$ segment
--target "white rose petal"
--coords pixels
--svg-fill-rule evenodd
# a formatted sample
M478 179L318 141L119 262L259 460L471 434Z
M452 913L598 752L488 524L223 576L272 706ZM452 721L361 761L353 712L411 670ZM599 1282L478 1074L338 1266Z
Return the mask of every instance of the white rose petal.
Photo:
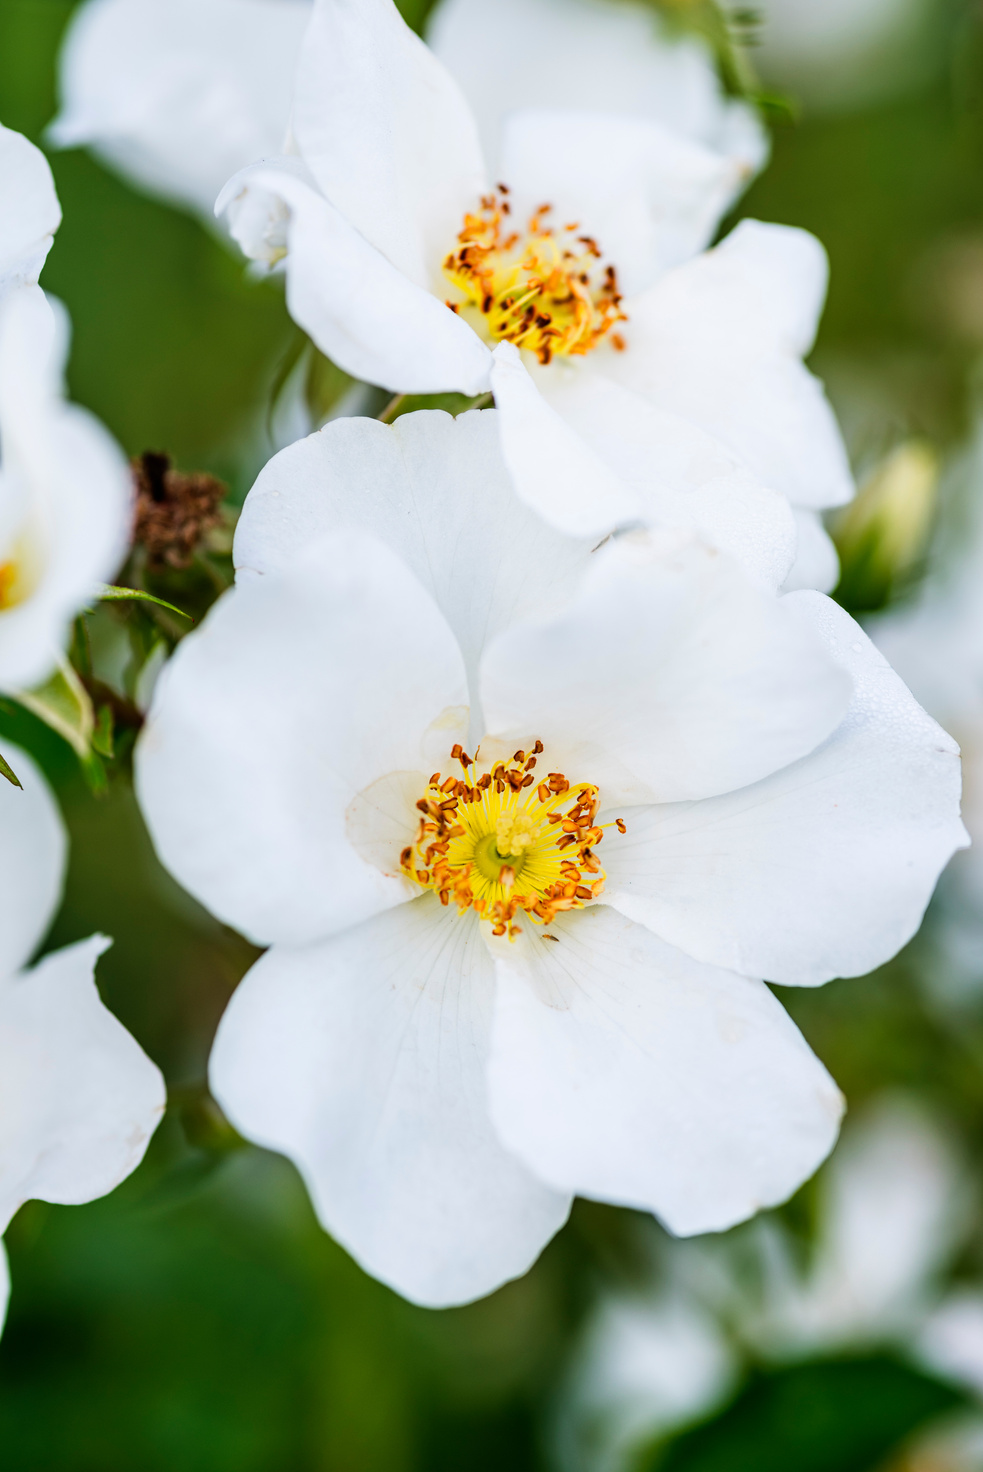
M236 994L221 1026L210 1068L213 1089L238 1127L260 1142L288 1153L304 1172L323 1223L369 1271L411 1299L434 1307L469 1301L524 1273L569 1212L570 1196L544 1186L503 1149L488 1120L485 1084L494 984L493 967L473 917L463 921L428 895L320 945L301 950L275 949L257 965Z

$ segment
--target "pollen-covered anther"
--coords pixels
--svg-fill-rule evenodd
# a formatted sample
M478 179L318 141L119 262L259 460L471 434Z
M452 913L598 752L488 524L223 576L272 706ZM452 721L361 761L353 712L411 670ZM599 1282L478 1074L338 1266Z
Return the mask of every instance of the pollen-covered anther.
M403 874L417 884L436 893L444 907L453 903L462 914L471 908L492 925L494 935L514 937L522 931L515 918L524 911L534 924L549 924L559 912L583 907L603 893L605 875L594 851L603 838L603 829L595 824L600 792L592 784L571 784L562 773L552 772L538 784L532 770L544 748L538 740L530 753L516 751L510 763L498 762L478 778L474 759L456 745L450 753L462 770L461 778L434 773L416 807L421 815L415 841L401 852Z
M488 334L494 341L508 341L534 352L544 366L556 355L583 355L592 350L624 317L615 266L603 264L599 244L575 222L555 227L546 223L552 206L539 206L523 233L512 228L506 187L499 185L494 192L482 198L478 211L466 215L457 248L444 260L444 275L462 292L462 300L447 302L456 311L469 311L484 323ZM625 346L620 334L612 333L610 341L619 349Z

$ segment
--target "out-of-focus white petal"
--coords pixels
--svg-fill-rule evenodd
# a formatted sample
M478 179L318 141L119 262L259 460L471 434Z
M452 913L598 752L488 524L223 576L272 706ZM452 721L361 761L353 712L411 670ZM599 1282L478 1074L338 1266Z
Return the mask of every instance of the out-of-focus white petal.
M724 99L713 61L705 47L690 37L669 36L653 10L643 5L611 5L608 0L442 0L431 14L426 35L433 49L461 85L476 114L489 160L499 158L502 121L509 112L532 106L553 109L576 107L586 113L615 113L660 123L690 139L734 156L752 173L767 156L767 135L751 109Z
M935 1289L933 1277L949 1258L967 1224L965 1192L959 1162L943 1130L913 1100L902 1096L882 1098L855 1122L822 1178L816 1261L792 1326L812 1344L878 1339L910 1331Z
M402 416L391 426L361 418L339 419L280 453L265 467L247 498L236 532L234 552L239 578L278 570L322 535L348 529L367 532L392 548L433 597L459 642L468 670L474 704L478 660L487 641L512 624L565 601L572 594L587 563L592 543L570 539L553 530L517 500L499 450L497 411L472 411L455 418L439 411L423 411Z
M836 548L826 530L818 513L801 507L793 507L797 537L797 555L782 588L783 593L810 589L829 594L836 586L840 576L840 566Z
M792 568L796 542L795 522L786 497L762 485L727 448L691 423L663 411L586 363L575 365L559 360L545 368L530 363L531 386L506 383L498 360L506 348L498 348L492 379L503 417L503 446L519 493L558 526L566 526L577 515L587 520L583 508L614 474L635 500L635 518L653 525L691 530L737 559L755 582L774 593ZM555 411L566 425L565 459L572 467L570 476L550 472L550 458L556 467L560 451L548 455L543 421ZM630 501L620 508L611 495L598 495L592 528L597 533L629 519ZM572 498L566 487L576 474L584 486L583 494ZM525 371L517 361L510 371L512 381ZM598 463L604 468L592 478L588 469Z
M437 758L468 733L467 687L460 651L440 612L403 563L384 545L364 535L342 534L319 542L282 572L245 581L216 605L200 630L187 637L161 675L137 753L137 792L158 853L171 872L218 916L261 943L308 944L406 899L408 888L396 869L385 874L357 854L348 834L345 814L360 795L391 773L414 773L413 790L421 792ZM405 844L413 837L414 809L407 800Z
M308 950L274 949L256 965L236 992L221 1025L209 1068L212 1087L233 1122L252 1139L288 1154L304 1173L322 1222L367 1270L413 1300L435 1308L480 1297L526 1270L568 1214L569 1196L544 1187L501 1147L488 1119L484 1073L488 1054L494 975L475 917L460 918L428 895Z
M605 804L633 801L671 802L679 797L728 792L780 768L816 747L839 723L850 699L850 682L827 655L820 640L775 599L752 587L735 563L692 539L672 532L620 538L596 553L577 598L551 618L515 627L491 642L482 666L482 698L488 730L510 748L538 737L547 747L550 763L574 780L598 784Z
M256 159L280 151L286 139L297 59L312 10L307 0L89 0L75 11L62 51L60 79L61 111L49 131L53 141L64 148L90 144L100 157L140 187L198 211L210 221L215 198L229 177Z
M491 353L466 322L429 291L414 283L368 242L332 204L298 176L297 167L287 161L267 161L239 173L224 190L215 208L229 210L233 233L250 255L270 261L271 257L257 241L254 221L247 237L239 220L254 190L265 200L283 203L282 217L270 221L286 254L287 302L291 315L325 354L354 376L397 392L422 393L457 391L473 396L487 390Z
M19 284L36 282L62 217L49 165L42 152L20 134L0 125L0 297L9 287Z
M46 957L31 971L0 981L0 1227L5 1227L21 1203L32 1198L76 1205L107 1193L137 1167L166 1106L161 1073L101 1002L92 977L97 958L111 942L96 936Z
M300 57L292 125L301 154L327 197L386 258L415 284L430 289L438 282L441 262L454 245L466 210L474 208L489 186L474 121L459 89L439 61L403 21L392 0L315 0L311 25Z
M664 271L689 259L709 243L721 218L745 181L741 165L661 124L622 116L529 108L512 115L505 124L501 177L508 184L516 223L520 227L544 202L552 205L557 222L575 221L596 240L606 260L616 267L620 289L629 295L645 290Z
M21 782L24 790L19 790L3 779L0 788L0 977L9 977L25 965L43 939L61 897L67 854L67 839L59 810L45 780L29 755L9 742L2 741L0 749Z
M679 1236L724 1229L787 1197L816 1169L835 1141L842 1107L839 1092L778 1002L762 983L698 963L602 904L558 917L549 925L556 943L529 925L517 941L495 944L497 986L489 1081L492 1118L505 1144L534 1171L558 1189L653 1211Z
M0 307L0 561L20 568L12 583L15 599L0 611L0 688L15 690L40 682L52 671L72 617L91 600L98 584L113 575L125 551L130 525L132 487L129 470L120 449L91 414L62 400L61 375L67 353L68 321L60 304L50 302L37 286L23 286L7 295Z
M784 984L817 985L839 975L862 975L891 957L915 934L942 867L968 840L959 817L960 773L956 744L924 712L853 620L822 595L802 592L782 600L823 637L832 658L852 677L854 696L844 721L824 745L802 760L751 787L702 803L663 807L625 815L629 833L605 854L608 902L701 960Z
M645 292L625 302L628 321L622 329L627 351L607 354L603 370L660 406L694 422L730 446L762 481L797 504L815 509L843 504L852 497L854 488L842 439L821 385L799 361L811 346L826 289L827 265L821 245L805 231L748 220L741 223L719 246L669 273Z

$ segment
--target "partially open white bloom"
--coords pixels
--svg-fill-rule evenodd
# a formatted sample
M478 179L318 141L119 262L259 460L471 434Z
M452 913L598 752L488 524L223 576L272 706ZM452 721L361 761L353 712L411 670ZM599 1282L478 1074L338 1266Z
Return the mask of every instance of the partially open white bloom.
M166 1097L161 1075L127 1031L102 1005L94 981L94 964L111 942L98 935L49 955L30 969L24 969L45 935L61 895L67 843L59 812L42 777L25 751L4 748L23 784L23 791L0 783L0 1182L0 1234L24 1201L34 1198L66 1204L82 1203L106 1194L135 1169L162 1114Z
M215 198L230 175L262 154L280 152L287 132L294 70L310 11L310 0L89 0L75 11L62 52L60 71L61 110L50 130L51 139L62 148L85 145L136 185L196 211L212 221Z
M113 575L125 550L129 529L131 492L129 472L120 450L91 414L64 401L62 379L68 344L68 320L61 305L46 298L36 282L61 217L49 167L41 152L20 135L0 127L0 690L15 691L42 681L55 666L70 621L92 598L98 584Z
M285 262L288 308L322 350L355 376L398 392L493 391L503 416L505 455L522 497L572 534L603 534L614 523L645 519L662 492L664 459L689 455L684 429L698 427L770 489L801 509L801 559L793 584L830 586L837 562L816 513L850 499L852 482L841 438L821 387L800 362L812 341L825 290L826 264L821 246L803 231L746 221L716 250L701 253L758 159L729 150L727 112L703 142L638 111L658 68L627 93L626 112L612 110L611 79L597 86L601 108L577 85L563 108L534 95L505 117L496 171L487 169L473 115L451 75L402 21L391 0L316 0L297 75L289 153L260 161L233 178L218 201L246 255L271 267ZM479 8L455 21L455 56L469 26L474 50L494 75L516 38L506 25L498 48ZM581 471L559 503L544 500L543 445ZM534 0L529 13L539 27L561 26L559 12Z
M648 1293L603 1295L589 1321L560 1402L554 1430L556 1459L563 1472L615 1472L631 1464L639 1446L713 1413L739 1382L748 1357L770 1364L896 1346L942 1376L983 1389L983 1315L975 1295L944 1296L942 1279L972 1222L969 1171L942 1126L903 1095L876 1100L847 1130L842 1144L820 1177L815 1241L805 1261L801 1243L776 1220L763 1219L735 1237L682 1244L666 1243L659 1256L661 1286Z
M787 1196L831 1148L842 1108L837 1089L760 978L804 986L871 969L912 935L943 863L960 843L958 755L846 615L818 594L764 595L728 557L683 532L633 533L596 549L549 526L517 499L498 452L497 412L408 414L390 427L358 418L337 421L273 459L248 497L236 537L237 584L165 667L137 754L138 794L161 859L216 915L271 948L239 988L222 1023L211 1062L212 1089L246 1135L289 1154L303 1170L323 1222L367 1269L421 1303L470 1300L526 1269L579 1193L652 1210L677 1234L722 1229Z

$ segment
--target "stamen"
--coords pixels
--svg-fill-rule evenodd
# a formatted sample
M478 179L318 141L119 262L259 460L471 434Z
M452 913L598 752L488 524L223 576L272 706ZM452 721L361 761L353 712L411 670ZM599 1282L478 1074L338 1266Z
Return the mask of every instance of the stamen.
M548 925L558 913L590 904L603 893L605 876L594 850L603 838L603 830L593 825L599 804L599 790L590 784L571 784L562 773L553 772L537 786L530 768L544 749L538 740L530 753L516 751L510 764L499 761L473 785L435 772L416 807L422 815L416 841L401 852L402 872L422 887L434 891L445 908L453 902L461 914L470 908L492 924L493 934L513 938L522 931L515 918L523 910L535 925ZM465 773L477 762L457 744L450 753Z
M493 340L508 341L534 352L542 364L547 365L555 355L582 355L592 350L618 322L625 321L615 266L608 264L601 268L602 251L593 236L578 233L578 222L552 228L544 222L553 207L543 203L530 219L524 236L503 231L510 210L506 186L499 184L493 194L483 197L478 212L466 214L457 249L444 259L444 273L466 299L447 303L454 311L476 309ZM619 333L610 339L620 351L626 345Z

